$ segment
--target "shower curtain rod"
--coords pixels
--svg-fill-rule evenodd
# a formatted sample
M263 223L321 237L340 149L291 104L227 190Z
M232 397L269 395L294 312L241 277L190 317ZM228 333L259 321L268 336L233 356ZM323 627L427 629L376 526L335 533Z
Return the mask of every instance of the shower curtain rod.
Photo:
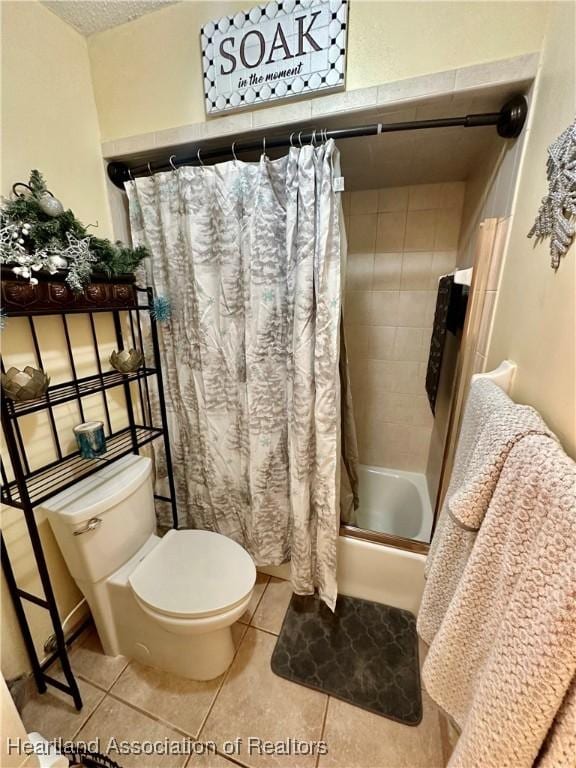
M139 176L151 175L156 172L167 171L181 165L201 164L204 160L233 155L240 152L269 148L284 148L303 145L317 140L326 140L332 138L336 140L404 131L435 128L496 126L498 134L504 138L515 138L519 136L524 126L527 114L527 103L524 96L515 96L506 103L499 112L475 114L465 116L401 122L387 124L379 123L347 128L328 130L293 131L290 135L273 136L256 140L252 139L204 149L199 147L195 154L178 157L175 153L166 161L130 166L127 162L113 161L108 164L107 170L110 180L121 189L126 181Z

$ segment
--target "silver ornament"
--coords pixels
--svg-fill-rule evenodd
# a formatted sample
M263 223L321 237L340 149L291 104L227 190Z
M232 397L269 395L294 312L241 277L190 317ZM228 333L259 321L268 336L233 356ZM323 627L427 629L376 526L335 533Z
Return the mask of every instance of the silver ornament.
M39 206L44 213L52 217L56 217L63 213L64 209L62 203L48 192L44 192L38 199Z
M576 119L555 141L548 149L547 176L549 189L548 194L544 197L533 226L528 235L540 241L548 237L550 242L551 267L556 270L559 266L561 258L566 254L576 236Z
M49 268L52 273L58 270L63 270L67 269L68 265L68 261L64 258L58 255L54 255L50 257L48 264L49 264Z

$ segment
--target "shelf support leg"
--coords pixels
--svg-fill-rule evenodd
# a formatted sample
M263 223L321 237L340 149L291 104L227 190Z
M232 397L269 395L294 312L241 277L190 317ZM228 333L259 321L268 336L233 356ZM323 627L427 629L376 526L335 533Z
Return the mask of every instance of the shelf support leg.
M49 606L49 611L54 631L59 659L77 711L82 709L82 701L78 686L72 671L69 661L64 634L57 607L55 596L52 588L40 538L34 516L34 512L28 501L24 509L24 513L44 593Z
M38 657L30 631L27 620L21 600L18 594L18 588L3 536L0 535L0 545L1 561L6 581L10 594L27 653L31 666L37 689L41 693L46 692L46 686Z
M157 323L153 313L150 313L151 334L157 374L158 396L163 433L166 467L171 499L173 525L174 529L178 529L179 525L176 500L176 493L172 462L168 429L168 423L164 392L162 369ZM154 298L152 288L147 288L148 300L148 306L152 307Z
M54 593L52 587L35 518L34 511L28 492L26 481L21 469L12 423L6 413L6 408L1 408L1 421L12 468L14 472L26 523L32 546L42 586L46 600L56 640L58 653L64 675L70 689L70 693L78 710L82 709L82 701L78 686L70 666L61 622ZM20 616L26 626L25 636L30 634L28 624L22 606ZM38 689L42 694L46 689L46 683L43 672L39 670L42 677L42 684ZM36 658L32 663L33 671L38 658L32 641L31 648ZM8 560L8 553L3 546L3 563Z

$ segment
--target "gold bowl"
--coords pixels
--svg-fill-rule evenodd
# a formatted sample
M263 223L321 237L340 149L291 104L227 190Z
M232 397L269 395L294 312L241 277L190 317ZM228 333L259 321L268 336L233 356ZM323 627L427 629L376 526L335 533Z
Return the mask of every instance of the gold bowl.
M114 351L110 356L109 360L112 367L121 373L125 374L134 372L143 364L143 354L140 350L134 349L122 350L120 352Z
M5 395L12 400L16 402L24 402L34 400L43 396L46 392L49 385L50 379L43 370L34 368L30 366L26 366L23 371L12 366L6 373L1 373L1 385Z

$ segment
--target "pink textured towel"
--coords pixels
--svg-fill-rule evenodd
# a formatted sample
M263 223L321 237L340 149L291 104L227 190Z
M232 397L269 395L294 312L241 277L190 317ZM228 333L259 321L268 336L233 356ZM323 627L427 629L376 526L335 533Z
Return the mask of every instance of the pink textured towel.
M548 735L543 748L536 763L537 768L576 768L576 678L573 678L571 685L565 697L561 708Z
M506 459L473 548L441 625L429 650L423 669L423 682L432 697L461 728L461 735L449 764L450 768L531 768L539 758L542 766L570 765L562 762L562 754L570 761L570 723L575 711L571 684L576 672L576 464L566 455L556 440L544 435L529 435L515 442Z
M459 438L450 484L426 565L427 580L418 617L417 630L427 644L431 644L441 624L464 570L505 461L514 445L525 436L531 434L551 434L539 414L532 407L515 404L495 383L485 379L479 379L471 385Z

